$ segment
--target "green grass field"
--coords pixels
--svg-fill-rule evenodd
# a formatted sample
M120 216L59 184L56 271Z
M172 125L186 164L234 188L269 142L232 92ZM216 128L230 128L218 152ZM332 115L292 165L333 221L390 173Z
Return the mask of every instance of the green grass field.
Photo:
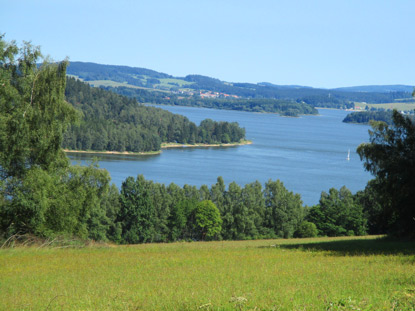
M85 81L95 87L102 87L100 86L107 87L125 87L137 89L141 89L146 90L153 91L156 89L130 85L132 84L116 82L111 80L93 80L89 81ZM165 92L169 93L169 92L162 90L156 90L160 92Z
M128 87L137 89L141 89L153 91L156 90L162 92L170 92L166 90L164 90L151 88L136 86L127 83L123 83L117 82L110 80L92 80L90 81L85 81L88 83L94 86L95 87L101 87L99 86L108 87ZM184 80L176 79L159 79L161 83L157 85L163 87L171 89L170 88L174 87L175 86L168 83L177 83L180 87L184 87L193 83L189 82L188 82Z
M399 111L410 111L415 109L415 102L410 103L400 102L395 102L393 103L375 104L359 103L355 103L355 105L363 108L364 109L365 109L367 105L370 108L375 108L392 109L396 109Z
M158 79L162 83L159 85L171 87L172 87L172 85L168 83L175 83L179 85L179 87L181 87L193 84L193 82L189 82L181 79L170 78L167 78L163 79Z
M0 249L0 310L415 310L415 242L394 242L374 237L360 238L336 238L182 243L123 246L96 246L77 249L27 247Z
M132 85L125 82L123 83L110 80L95 80L85 81L77 76L73 75L67 75L67 76L76 78L89 84L95 87L126 87L136 89L141 89L151 91L156 91L164 93L171 93L170 91L158 89L143 87Z

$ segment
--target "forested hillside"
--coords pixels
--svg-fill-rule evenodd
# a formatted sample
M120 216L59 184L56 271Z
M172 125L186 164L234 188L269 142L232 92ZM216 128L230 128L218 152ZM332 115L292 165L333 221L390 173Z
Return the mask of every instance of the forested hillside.
M122 87L105 87L105 89L130 97L135 98L142 103L148 103L166 105L188 106L209 108L216 109L234 110L256 112L277 113L283 116L290 116L295 117L302 115L318 114L318 112L313 106L303 102L296 102L291 100L275 99L253 98L246 99L240 98L203 98L199 96L185 96L173 94L165 95L167 94L161 92L130 88L120 86Z
M80 78L87 81L96 80L110 80L120 82L126 82L132 85L142 85L139 81L145 77L145 76L149 76L155 79L164 78L170 78L171 76L166 74L160 73L152 70L141 68L135 68L126 66L104 65L97 64L93 63L83 62L71 62L68 68L67 73L76 75Z
M66 100L74 106L81 114L81 121L77 124L72 124L64 135L63 148L77 150L93 150L100 151L104 150L117 151L143 152L160 150L161 142L169 142L185 144L205 143L210 144L216 144L238 142L245 137L245 130L236 123L222 122L215 122L211 120L204 120L199 127L185 117L171 113L162 109L140 105L136 100L99 88L94 88L85 83L73 78L68 78L65 92Z
M372 85L364 86L344 87L333 89L336 90L348 92L375 92L382 93L401 92L410 93L414 91L414 86L405 85L401 85L397 84L399 85Z
M323 89L301 86L283 86L264 82L255 84L251 83L226 82L213 78L200 75L188 75L184 77L177 77L147 69L122 66L103 65L91 63L72 62L68 69L68 74L76 76L97 86L112 87L114 91L124 95L137 98L141 102L146 102L139 99L143 94L142 89L150 90L150 93L145 95L147 101L154 102L156 99L158 104L165 104L188 105L203 107L212 107L220 109L231 109L253 111L251 103L246 99L267 99L274 100L274 102L265 104L256 104L256 110L266 112L274 112L289 115L308 114L310 109L305 106L337 108L354 108L354 102L378 103L389 103L400 101L410 100L412 90L411 86L370 86L332 89ZM227 97L218 103L212 102L200 95L206 92L218 98ZM241 101L229 100L230 96L236 96ZM290 105L297 106L292 108L287 107ZM163 93L153 91L163 91Z

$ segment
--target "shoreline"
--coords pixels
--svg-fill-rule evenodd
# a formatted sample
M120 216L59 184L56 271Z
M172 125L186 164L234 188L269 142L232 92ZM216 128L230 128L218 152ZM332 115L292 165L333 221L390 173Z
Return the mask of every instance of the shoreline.
M94 154L117 155L145 156L146 155L156 155L161 154L163 149L184 148L199 148L222 147L231 147L254 144L249 140L244 140L238 143L220 144L189 144L167 143L161 143L161 150L157 151L140 152L116 151L104 151L82 150L76 150L62 149L66 153L73 153Z
M297 118L303 116L317 116L320 114L300 114L297 116L286 116L282 115L281 116L282 112L276 112L256 111L242 110L228 109L222 108L224 109L210 107L198 106L179 105L169 104L160 104L146 103L142 103L143 105L150 106L163 109L162 106L175 107L179 107L201 109L221 110L239 112L253 113L264 114L273 114L277 115L281 117L288 117ZM318 109L317 107L314 108ZM329 109L331 108L326 108Z
M232 143L212 144L189 144L169 143L162 143L161 145L161 149L180 148L199 148L220 147L230 147L248 145L253 144L253 142L249 140L243 140L243 141L236 143Z
M353 109L345 109L337 108L321 107L315 107L315 109L330 110L338 110L342 111L357 112L361 112L365 110Z
M123 151L125 152L117 151L103 151L83 150L74 150L64 149L62 150L66 153L75 153L92 154L96 154L115 155L129 155L133 156L150 155L156 155L161 153L161 149L160 151L137 152L133 152Z

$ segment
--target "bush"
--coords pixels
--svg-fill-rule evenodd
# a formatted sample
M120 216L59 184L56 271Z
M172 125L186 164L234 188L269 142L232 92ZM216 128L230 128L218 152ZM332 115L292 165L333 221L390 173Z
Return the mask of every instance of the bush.
M313 223L307 221L303 221L299 226L299 227L294 234L294 237L299 238L306 238L315 237L318 235L318 231L316 225Z

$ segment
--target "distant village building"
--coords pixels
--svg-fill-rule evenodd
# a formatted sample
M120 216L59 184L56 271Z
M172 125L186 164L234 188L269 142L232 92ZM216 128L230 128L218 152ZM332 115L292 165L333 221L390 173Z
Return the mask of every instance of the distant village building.
M199 95L203 98L226 98L230 97L235 98L240 98L236 95L230 95L225 93L213 92L204 92L200 91Z

